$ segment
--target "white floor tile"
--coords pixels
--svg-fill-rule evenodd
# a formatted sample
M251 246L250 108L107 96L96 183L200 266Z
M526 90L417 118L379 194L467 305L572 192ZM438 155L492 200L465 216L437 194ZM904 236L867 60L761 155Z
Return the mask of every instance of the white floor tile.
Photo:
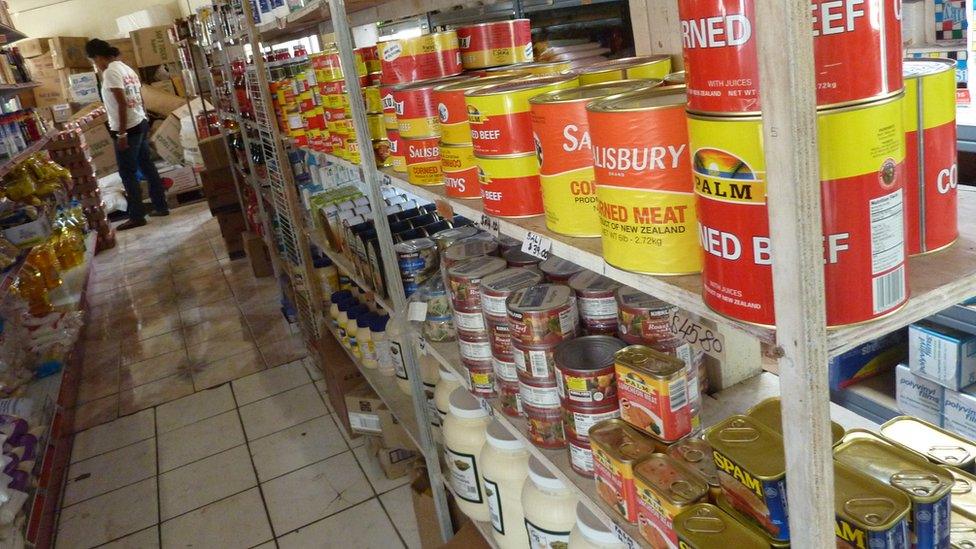
M389 519L375 498L364 503L279 538L278 542L281 549L319 549L324 547L367 549L387 549L404 547Z
M159 472L165 472L186 464L245 443L243 430L236 409L183 427L159 436Z
M246 445L242 445L232 449L186 465L163 474L159 478L160 516L164 521L179 515L255 486L257 483Z
M68 549L93 547L152 526L157 522L157 490L155 477L143 481L65 508L61 511L58 529L58 549Z
M376 457L368 455L367 448L363 445L354 449L355 456L365 472L368 479L371 485L377 494L381 494L410 482L412 476L408 474L396 479L388 479L382 469Z
M412 498L412 490L409 485L405 485L381 495L379 498L397 530L409 549L420 549L421 545Z
M262 484L263 490L275 532L279 536L361 502L373 496L373 492L349 451L339 455L287 474Z
M81 432L75 435L72 448L71 462L75 462L85 459L155 436L154 419L154 411L149 408L138 413L115 420Z
M137 532L99 547L99 549L159 549L159 536L158 527L154 526L138 532Z
M296 361L238 379L232 382L234 394L239 406L281 393L290 389L309 383L311 380L301 361Z
M162 547L166 549L205 548L243 548L256 546L272 539L272 535L258 488L254 488L218 501L165 522L161 526Z
M156 420L158 432L164 433L195 422L212 417L235 408L235 404L232 392L228 385L222 385L216 388L200 391L188 396L160 405L156 410Z
M325 415L264 437L249 443L251 454L261 482L349 450L330 415Z
M151 438L143 441L72 464L69 469L65 486L63 505L69 506L79 502L134 483L156 475L156 452L155 439Z
M277 549L277 545L275 541L270 541L265 543L264 543L252 549Z
M311 357L307 357L302 360L303 364L308 372L312 379L316 381L323 380L324 376L321 369L316 365Z
M317 417L326 414L327 410L313 384L310 382L305 385L265 399L240 407L241 417L248 440L253 440Z

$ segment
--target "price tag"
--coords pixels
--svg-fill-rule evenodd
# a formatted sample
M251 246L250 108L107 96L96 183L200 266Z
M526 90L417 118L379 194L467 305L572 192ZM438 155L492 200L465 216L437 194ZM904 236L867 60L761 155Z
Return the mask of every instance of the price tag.
M494 416L494 410L488 400L480 397L475 397L477 398L482 409L490 416Z
M408 308L408 320L412 321L421 322L426 320L428 306L427 302L414 301L409 303Z
M544 260L548 259L552 244L551 240L542 236L532 232L528 232L527 237L522 241L521 251L530 255L540 258Z
M701 321L689 316L677 308L672 314L669 320L669 325L672 332L681 335L685 342L689 344L693 350L700 350L718 360L724 360L724 336L715 329L704 325Z
M635 540L615 521L613 523L613 531L617 538L629 549L641 549L642 545Z
M418 336L417 341L417 346L418 352L422 355L429 355L428 344L425 338L421 336Z
M486 214L482 214L477 223L477 227L497 238L499 234L499 225L498 220Z

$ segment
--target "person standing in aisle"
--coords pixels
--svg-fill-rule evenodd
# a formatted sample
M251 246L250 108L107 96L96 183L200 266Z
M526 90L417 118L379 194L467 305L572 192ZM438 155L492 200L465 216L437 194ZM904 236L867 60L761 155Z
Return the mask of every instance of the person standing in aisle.
M149 193L154 209L149 216L164 216L169 215L162 181L156 168L150 157L149 142L149 123L142 100L140 78L134 70L118 59L120 51L104 40L92 39L86 43L86 54L96 66L101 75L101 95L108 115L110 131L114 141L119 171L126 193L129 219L117 227L119 231L146 225L145 213L142 200L142 194L137 175L140 171L149 183Z

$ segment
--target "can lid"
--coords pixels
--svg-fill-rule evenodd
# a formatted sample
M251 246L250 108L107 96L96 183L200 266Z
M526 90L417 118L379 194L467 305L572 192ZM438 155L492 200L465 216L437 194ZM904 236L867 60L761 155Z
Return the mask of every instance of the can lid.
M442 381L449 381L460 382L460 376L455 372L447 369L443 367L439 367L439 376Z
M573 275L584 270L583 268L567 260L555 256L551 256L539 264L539 269L549 277L568 278Z
M593 112L626 112L643 111L655 109L680 107L684 110L686 103L686 89L684 85L669 85L651 88L647 88L615 95L589 103L586 111Z
M542 462L537 457L533 456L529 459L528 476L539 488L557 491L563 491L567 490L566 485L544 466Z
M557 284L539 284L526 288L518 289L507 298L506 304L509 311L518 312L548 311L552 309L569 303L573 296L572 291L568 286Z
M482 289L496 292L500 292L504 291L511 292L518 289L536 285L542 282L543 278L540 272L524 268L515 267L506 269L500 272L489 275L483 278L481 282Z
M908 79L922 77L955 69L956 65L955 61L949 59L927 58L905 58L903 61L903 78Z
M461 81L472 80L471 76L460 75L441 78L437 78L406 83L393 86L393 92L418 90L419 89L432 89L438 86Z
M512 248L503 253L503 257L507 262L511 263L530 264L539 263L543 260L536 256L524 252L517 248Z
M577 273L568 280L568 285L578 293L597 291L604 291L615 290L621 286L620 283L608 277L596 273L592 271L585 270Z
M466 96L475 97L499 95L540 88L551 85L555 85L577 81L577 76L573 74L571 75L560 75L537 77L525 79L517 79L470 90L465 93Z
M648 65L665 61L670 59L671 55L659 54L660 55L637 56L609 60L597 63L576 70L580 74L592 74L644 65Z
M448 269L448 275L451 277L472 280L480 280L486 275L501 271L505 269L507 264L505 260L499 257L493 256L480 256L467 259L454 264Z
M646 88L652 88L661 85L663 81L656 79L633 79L631 80L618 80L589 84L573 88L551 91L533 97L529 100L529 104L544 104L582 102L587 103L594 100L610 96Z
M602 547L614 547L624 545L616 537L582 502L578 502L576 507L577 527L582 535L588 540Z
M563 341L557 345L554 354L554 359L557 368L573 370L598 370L613 365L616 352L628 346L625 342L611 336L593 335Z
M684 70L670 73L665 77L664 82L667 84L685 84L686 80L686 74Z
M480 78L469 78L464 80L454 81L438 85L433 91L437 92L465 91L490 85L505 82L516 78L512 75L493 75Z
M450 245L443 253L445 259L451 261L459 261L466 259L493 254L498 248L497 242L472 238L458 241Z
M489 444L498 449L508 451L516 451L525 449L525 445L513 435L504 427L498 419L493 419L486 429L486 439Z
M401 242L395 245L395 251L402 253L408 253L431 248L435 246L435 242L429 238L424 237L422 238L418 238Z
M455 389L451 394L449 398L449 410L452 415L461 418L470 419L487 418L489 413L481 407L480 401L463 386Z
M628 308L645 310L656 309L671 307L671 305L657 298L635 289L628 286L621 286L616 293L616 299L619 306Z

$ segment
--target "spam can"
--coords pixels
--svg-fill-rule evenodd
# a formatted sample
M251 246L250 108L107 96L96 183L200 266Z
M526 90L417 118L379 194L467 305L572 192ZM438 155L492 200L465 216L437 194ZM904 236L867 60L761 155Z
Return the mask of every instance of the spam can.
M627 521L633 523L637 522L637 497L635 485L634 466L638 461L663 449L664 445L646 437L619 419L607 419L590 427L589 433L597 492L601 499Z
M956 154L955 91L955 61L946 59L905 59L904 72L906 95L903 105L906 148L905 214L908 231L907 252L912 255L934 251L947 247L958 238L957 201L958 170Z
M540 165L540 173L547 227L556 233L580 237L599 237L601 233L594 177L590 132L587 122L586 105L596 99L655 85L661 82L649 81L620 81L601 83L545 93L530 99L532 129Z
M439 137L441 133L440 120L438 113L438 108L433 95L434 88L442 84L446 84L457 79L467 79L464 76L417 82L396 86L392 89L397 125L401 135L405 138Z
M446 195L455 198L481 198L481 192L478 174L478 167L474 156L473 149L470 145L455 145L445 144L442 139L440 149L443 175Z
M757 420L770 429L782 435L782 421L781 400L777 397L771 397L759 402L747 410L746 414L752 418ZM832 442L837 443L843 438L845 431L843 427L835 422L831 421L831 426Z
M380 60L383 84L399 84L456 75L462 71L457 33L452 30L413 37L382 41L377 44L377 50Z
M697 420L697 410L691 409L688 381L688 367L683 361L642 345L630 345L614 354L618 396L622 419L642 431L662 441L673 442L689 434Z
M976 476L962 471L954 467L945 467L953 477L954 482L951 493L951 505L953 513L961 513L971 518L976 522Z
M708 487L704 481L676 460L667 455L658 453L647 457L634 465L635 489L637 496L637 523L640 534L653 547L678 547L678 535L674 528L674 519L682 512L704 499L708 491Z
M534 153L516 155L485 157L475 154L484 212L492 216L513 218L534 216L543 214L543 205L537 159Z
M632 57L610 60L592 64L577 70L581 85L598 83L618 80L639 79L650 79L663 80L671 71L671 58L667 55L651 55L647 56Z
M697 224L696 203L692 181L687 125L681 123L685 116L685 98L683 86L670 86L631 92L592 102L587 107L587 118L591 133L593 158L604 258L609 264L622 269L656 275L675 275L697 273L702 269L702 255L697 245Z
M405 147L398 131L387 129L387 135L389 147L390 159L390 163L395 172L402 173L407 173L406 164Z
M882 483L843 464L834 462L835 531L837 549L859 549L863 548L896 549L909 547L908 515L912 504L906 495L886 483Z
M965 471L974 472L974 464L976 464L976 445L964 438L956 435L923 420L909 416L898 416L881 425L880 434L885 438L920 454L940 465L959 468Z
M698 503L687 508L674 518L674 529L677 535L679 549L712 549L716 547L728 547L738 549L767 549L771 546L764 538L714 505L707 503Z
M900 95L869 104L821 111L818 115L819 150L824 239L826 314L828 326L850 325L881 317L901 307L908 299L904 237L904 146ZM770 245L761 136L760 117L719 118L689 115L688 122L701 247L704 251L703 290L705 304L722 314L751 324L774 325Z
M966 515L952 511L950 519L951 523L950 530L950 540L952 549L972 549L976 548L976 520Z
M443 185L439 147L439 141L436 137L423 139L407 139L401 137L399 145L404 146L404 155L406 163L406 171L409 183L424 186Z
M534 96L551 91L579 86L575 75L560 75L510 81L473 89L466 92L465 96L471 139L476 155L481 156L491 156L535 153L536 149L533 138L529 99Z
M716 466L712 458L712 449L703 439L690 437L681 440L667 447L667 454L677 460L700 476L708 484L709 498L713 501L722 493L722 489Z
M703 439L712 447L712 455L724 493L730 506L753 521L775 541L789 541L785 460L782 437L753 418L741 415L733 415L707 429Z
M434 99L441 127L441 141L446 144L462 144L471 145L471 134L465 100L465 93L470 90L481 87L511 80L513 76L501 75L480 78L472 78L454 81L436 86L433 91Z
M465 69L477 69L533 61L533 52L530 19L509 20L461 26L456 29L458 37L462 64Z

